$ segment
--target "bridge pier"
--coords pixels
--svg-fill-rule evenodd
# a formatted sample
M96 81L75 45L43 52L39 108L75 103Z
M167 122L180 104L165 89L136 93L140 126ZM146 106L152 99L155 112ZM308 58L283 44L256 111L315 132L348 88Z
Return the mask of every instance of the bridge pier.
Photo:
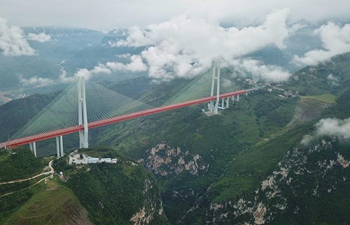
M31 142L33 143L29 143L29 147L32 152L34 153L35 157L37 157L36 146L36 142Z
M230 97L226 98L226 108L229 108L229 106L230 100L229 102L230 99L228 98Z
M59 158L64 156L63 145L63 136L59 136L57 137L56 138L56 142L57 154L57 158Z

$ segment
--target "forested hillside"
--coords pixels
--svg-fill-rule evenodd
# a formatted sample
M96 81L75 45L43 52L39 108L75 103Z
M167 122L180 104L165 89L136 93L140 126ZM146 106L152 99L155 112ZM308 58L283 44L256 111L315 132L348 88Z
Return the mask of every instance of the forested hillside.
M55 161L54 165L55 169L64 173L64 180L63 184L71 189L78 198L82 204L88 211L90 220L95 224L164 224L168 223L163 211L162 203L155 177L149 172L144 169L141 165L115 153L112 149L101 148L95 149L85 149L79 153L102 158L110 157L118 159L117 164L110 164L106 163L85 165L74 165L68 166L65 158Z
M9 154L4 151L0 151L0 178L0 220L0 224L111 224L168 224L163 208L156 180L154 176L139 164L118 154L111 149L106 148L86 149L78 153L94 157L112 157L118 161L113 164L106 163L77 165L69 165L67 157L55 160L53 166L56 173L53 175L47 174L23 181L19 180L31 177L49 169L45 165L50 159L36 159L29 149L19 148Z
M287 153L298 147L303 137L312 131L316 122L325 117L335 117L344 119L350 116L348 112L349 106L344 102L348 95L349 69L350 65L347 60L349 53L335 57L329 62L313 67L307 67L291 77L289 82L275 89L273 83L271 87L272 91L260 90L249 95L236 102L227 110L222 111L219 116L208 117L200 111L202 106L191 107L113 126L101 130L94 140L98 144L114 146L122 153L140 162L157 176L161 191L165 212L171 223L192 224L209 222L218 224L239 221L254 221L245 216L240 216L238 220L234 217L224 220L219 217L226 215L226 211L221 215L211 212L215 204L220 208L228 202L233 206L242 198L252 201L255 197L254 193L265 179L276 169L281 159L287 157ZM289 91L293 93L298 93L299 97L283 97L283 93ZM251 206L252 215L257 211L259 204ZM236 206L228 210L234 214ZM271 222L276 217L269 217Z
M208 107L204 104L181 109L95 129L90 132L90 146L109 146L115 149L99 148L81 150L97 157L118 157L117 165L102 164L83 166L68 166L65 157L55 162L55 170L64 172L64 181L60 180L57 184L69 187L87 211L90 222L97 224L126 223L155 224L186 224L311 224L315 222L329 224L346 224L348 204L343 199L349 188L348 179L349 143L348 136L337 133L317 133L321 125L330 119L340 126L347 123L350 114L349 61L350 53L334 57L331 61L312 67L307 67L294 74L288 82L282 84L266 83L258 90L240 98L216 116L208 116L202 111ZM186 80L175 80L168 83L155 84L144 78L137 78L115 84L108 84L109 87L131 97L141 99L151 105L160 106L175 94L190 81ZM10 102L0 107L4 115L10 107L21 107L16 102L22 102L26 99ZM41 106L49 97L40 95L29 100L38 100ZM126 86L136 86L137 90L129 90ZM10 215L17 209L11 208L6 215ZM6 124L1 129L9 129ZM21 204L29 199L29 194ZM306 143L306 136L311 140ZM116 206L114 202L123 203Z

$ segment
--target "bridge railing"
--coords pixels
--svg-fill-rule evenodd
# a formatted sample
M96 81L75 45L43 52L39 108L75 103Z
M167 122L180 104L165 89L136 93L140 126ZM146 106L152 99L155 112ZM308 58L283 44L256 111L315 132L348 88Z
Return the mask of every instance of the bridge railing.
M203 98L165 106L149 109L111 118L98 121L92 122L88 124L88 128L90 129L106 125L120 122L141 117L159 113L176 109L198 104L208 102L214 100L216 100L216 96L207 97ZM40 141L56 137L78 132L84 129L83 125L74 126L52 131L30 136L1 143L0 144L0 148L8 148L8 149L20 146L34 142ZM244 90L222 94L220 95L220 99L244 94L256 89L250 89L248 90Z

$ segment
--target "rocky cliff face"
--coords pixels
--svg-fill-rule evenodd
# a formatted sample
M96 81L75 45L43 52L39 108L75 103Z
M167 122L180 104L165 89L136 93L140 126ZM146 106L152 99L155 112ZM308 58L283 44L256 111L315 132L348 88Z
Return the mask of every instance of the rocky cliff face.
M158 193L153 191L156 186L155 180L147 179L145 179L144 184L143 190L142 192L145 197L143 201L142 206L139 211L138 210L135 214L134 213L130 219L130 220L134 225L138 225L149 224L156 219L157 216L164 216L164 212L162 204L162 202L160 201Z
M350 186L349 177L350 179L349 159L348 146L337 139L324 140L307 148L305 147L296 147L283 158L278 164L276 170L262 181L260 188L255 191L253 199L238 198L223 202L211 203L209 208L206 212L206 224L213 224L286 224L299 223L308 224L308 222L326 222L330 224L343 224L342 220L346 215L342 207L348 203L341 202L350 192L346 191ZM338 217L334 216L329 215L339 215Z
M209 164L203 161L201 155L197 154L192 154L188 151L182 151L179 147L175 148L167 145L166 142L161 142L151 149L146 151L146 156L137 161L141 163L145 166L145 168L153 172L155 175L163 177L169 177L174 176L180 174L183 170L188 171L192 175L196 175L203 174L209 169Z

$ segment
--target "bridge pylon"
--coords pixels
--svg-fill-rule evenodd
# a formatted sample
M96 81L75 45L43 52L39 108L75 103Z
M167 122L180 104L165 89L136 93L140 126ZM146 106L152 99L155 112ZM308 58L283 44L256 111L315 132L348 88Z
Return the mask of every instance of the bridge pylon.
M214 96L215 88L216 85L216 100L211 100L208 106L210 113L214 114L218 114L219 99L220 93L220 62L214 61L212 66L213 68L212 76L211 93L210 97Z
M36 142L31 142L33 143L29 143L29 147L31 151L32 151L35 156L36 157L37 157L36 144Z
M63 136L57 136L56 139L57 156L57 158L63 157L64 156L63 145Z
M79 80L77 85L78 87L78 125L83 125L84 129L84 130L79 131L79 147L82 148L88 148L88 123L87 114L86 97L85 82L85 78L83 77L79 77Z

